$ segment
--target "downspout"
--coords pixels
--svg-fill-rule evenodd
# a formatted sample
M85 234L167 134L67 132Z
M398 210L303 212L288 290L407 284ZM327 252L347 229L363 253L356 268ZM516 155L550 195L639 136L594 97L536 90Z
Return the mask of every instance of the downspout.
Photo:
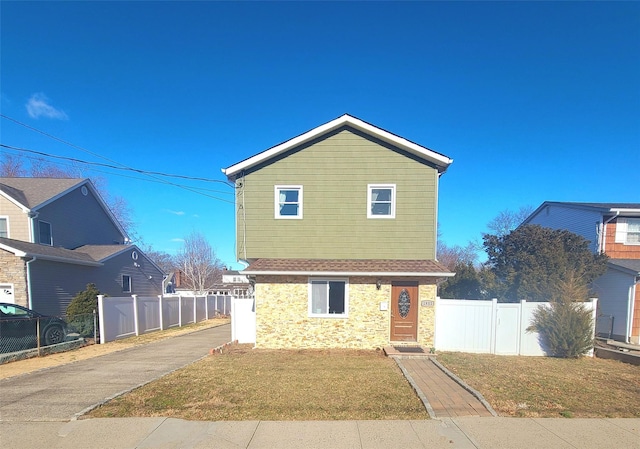
M616 211L615 215L614 215L610 218L602 223L602 231L600 237L600 253L604 254L605 253L606 231L606 225L619 216L620 212L621 211Z
M32 259L26 262L26 270L27 284L28 304L28 308L33 310L32 292L31 273L30 264L38 259L37 258L36 256L33 256Z
M37 243L35 237L35 220L38 216L38 212L28 211L27 215L31 220L29 221L29 225L30 241L33 243Z
M635 276L634 283L630 286L629 299L629 313L627 323L626 339L626 343L631 343L631 341L633 330L633 321L635 310L635 296L636 298L638 284L640 283L640 276Z

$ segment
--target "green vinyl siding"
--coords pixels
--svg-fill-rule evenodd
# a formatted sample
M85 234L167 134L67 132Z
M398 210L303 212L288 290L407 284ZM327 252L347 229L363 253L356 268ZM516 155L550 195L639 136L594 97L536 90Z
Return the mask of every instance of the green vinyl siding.
M438 174L436 168L349 129L342 130L245 175L237 180L237 246L239 259L272 258L415 259L434 259L435 247ZM396 184L396 207L394 219L367 219L367 197L369 184ZM274 185L301 185L303 189L303 220L275 219Z

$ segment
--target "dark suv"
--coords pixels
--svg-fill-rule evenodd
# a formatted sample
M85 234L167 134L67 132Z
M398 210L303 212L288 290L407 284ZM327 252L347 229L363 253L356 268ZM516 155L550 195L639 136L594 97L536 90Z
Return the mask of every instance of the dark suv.
M13 352L33 348L37 346L37 341L36 334L39 320L40 330L40 345L45 346L60 343L65 340L67 332L67 324L61 319L44 315L27 308L14 304L4 303L0 303L0 353Z

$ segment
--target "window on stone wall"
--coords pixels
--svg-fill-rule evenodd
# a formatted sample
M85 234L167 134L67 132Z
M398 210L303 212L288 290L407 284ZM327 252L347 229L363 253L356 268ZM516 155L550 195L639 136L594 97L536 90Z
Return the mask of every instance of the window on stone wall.
M309 301L308 299L309 316L316 317L343 318L348 316L348 281L345 279L309 279Z

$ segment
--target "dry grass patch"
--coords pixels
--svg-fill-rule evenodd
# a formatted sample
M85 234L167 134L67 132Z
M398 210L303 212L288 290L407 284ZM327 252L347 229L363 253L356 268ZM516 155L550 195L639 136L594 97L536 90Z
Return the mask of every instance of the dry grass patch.
M444 353L438 355L438 360L445 366L482 394L485 398L501 416L532 417L640 417L640 367L612 360L594 358L566 359L539 357L498 356L481 354Z
M387 358L379 351L331 350L257 350L245 345L237 345L222 354L213 355L108 403L90 413L91 417L148 417L159 416L198 420L358 420L383 419L429 419L425 408L392 359Z

